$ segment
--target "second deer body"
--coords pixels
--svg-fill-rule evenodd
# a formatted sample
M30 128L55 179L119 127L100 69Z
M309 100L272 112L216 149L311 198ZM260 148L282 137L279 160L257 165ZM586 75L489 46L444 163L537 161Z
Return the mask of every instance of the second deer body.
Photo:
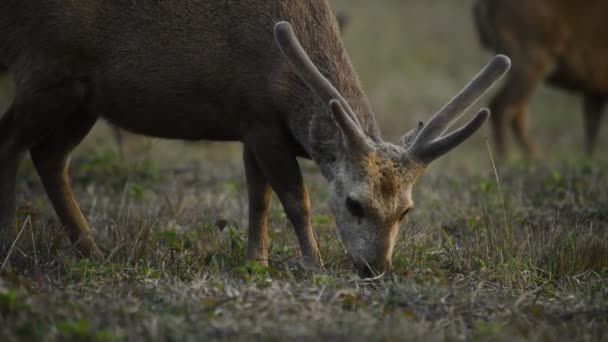
M493 52L508 54L513 60L513 68L505 84L490 104L496 148L503 154L506 150L506 132L510 125L517 140L528 155L534 153L535 147L527 128L527 105L535 89L544 81L554 86L581 94L583 98L583 106L586 148L588 153L593 152L597 138L600 124L608 94L608 24L605 19L608 8L608 1L602 0L572 1L566 0L477 0L474 9L475 23L482 45Z

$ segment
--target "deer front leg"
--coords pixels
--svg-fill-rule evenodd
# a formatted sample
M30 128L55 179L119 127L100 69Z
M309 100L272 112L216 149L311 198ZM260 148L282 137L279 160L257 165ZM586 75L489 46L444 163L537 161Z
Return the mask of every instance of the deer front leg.
M517 141L521 146L527 156L533 155L536 148L529 134L527 124L527 103L533 91L540 80L539 78L531 79L532 75L526 74L517 74L517 69L509 77L490 105L492 113L491 119L494 136L495 147L499 155L504 156L508 151L506 138L507 126L509 123Z
M552 68L553 64L552 60L541 49L525 49L521 47L509 49L506 53L513 58L513 66L504 84L490 104L492 126L494 135L495 147L499 155L506 155L508 151L506 138L507 125L510 125L516 139L528 157L535 155L536 147L529 134L527 122L527 107L531 96L540 83L545 79Z
M268 211L271 199L272 192L271 188L263 174L253 153L246 145L244 148L244 160L247 184L249 204L249 225L248 238L247 259L257 261L268 267L268 246L267 225Z
M254 156L262 173L278 196L290 221L294 227L300 245L303 261L322 268L322 262L311 224L311 208L309 198L303 182L303 178L290 140L284 134L281 127L273 127L259 130L247 138L245 144Z

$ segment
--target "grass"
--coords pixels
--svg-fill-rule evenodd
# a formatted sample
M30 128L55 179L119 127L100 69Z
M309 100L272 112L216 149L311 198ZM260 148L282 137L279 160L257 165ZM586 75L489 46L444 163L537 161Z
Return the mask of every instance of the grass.
M371 282L361 280L353 274L328 210L326 185L313 163L301 161L313 205L313 223L328 273L316 274L292 266L291 260L298 252L294 234L275 197L269 222L272 266L266 267L245 261L246 191L238 144L187 144L131 137L127 162L118 158L106 126L100 124L75 153L70 169L75 193L107 258L99 263L80 258L72 249L47 200L30 162L22 164L18 186L18 215L22 233L0 278L0 340L267 340L452 340L503 341L605 340L608 327L608 183L605 133L600 140L600 151L594 160L582 156L582 127L577 101L573 96L542 88L532 102L531 127L545 157L529 164L516 155L510 160L493 162L486 145L486 131L431 167L415 189L416 208L402 228L394 255L395 275ZM430 114L460 88L488 57L478 49L469 19L470 1L356 1L336 1L336 7L348 8L352 17L345 39L387 137L393 139Z

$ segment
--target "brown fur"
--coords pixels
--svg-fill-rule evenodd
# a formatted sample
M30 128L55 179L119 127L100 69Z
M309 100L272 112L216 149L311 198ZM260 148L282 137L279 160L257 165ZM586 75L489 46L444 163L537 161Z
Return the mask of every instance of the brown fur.
M513 60L513 69L507 82L491 103L494 134L497 150L501 153L506 152L506 126L510 124L517 140L528 154L534 153L535 147L528 133L526 119L526 106L533 92L541 82L581 94L584 98L585 139L587 151L592 154L596 140L605 102L608 97L608 25L605 20L605 15L608 11L608 1L602 0L577 1L561 0L477 0L474 9L475 22L481 43L485 48L495 52L508 54Z
M121 158L126 158L128 147L129 138L130 134L121 129L117 127L113 126L111 130L115 141L118 152ZM350 15L345 12L336 12L336 18L340 32L344 32L350 20ZM7 70L1 66L0 66L0 72Z

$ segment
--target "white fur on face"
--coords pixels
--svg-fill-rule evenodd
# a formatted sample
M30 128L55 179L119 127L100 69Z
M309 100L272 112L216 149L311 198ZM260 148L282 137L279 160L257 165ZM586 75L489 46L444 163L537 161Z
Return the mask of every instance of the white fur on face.
M404 211L412 206L411 189L421 171L417 167L407 168L407 163L396 165L392 160L374 155L369 159L358 163L346 162L335 173L336 177L332 181L330 185L330 204L336 220L337 227L343 242L349 253L355 262L368 264L373 267L389 267L393 250L399 231L399 221ZM347 209L346 201L349 197L363 207L365 214L362 218L356 217Z
M387 262L388 265L392 265L392 256L397 237L399 233L399 224L395 224L391 229L388 238L389 242L388 248L384 257Z

